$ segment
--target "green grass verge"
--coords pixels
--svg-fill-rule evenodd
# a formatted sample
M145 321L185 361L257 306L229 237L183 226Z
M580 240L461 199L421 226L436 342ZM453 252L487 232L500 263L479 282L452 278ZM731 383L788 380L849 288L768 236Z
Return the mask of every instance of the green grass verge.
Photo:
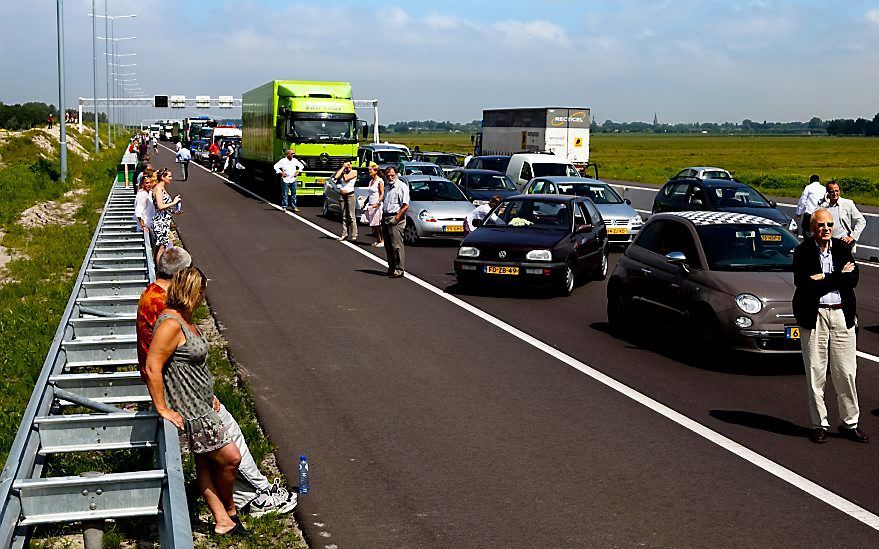
M879 206L879 139L863 137L791 136L718 136L714 135L592 134L590 142L590 160L599 165L599 176L604 179L615 179L660 185L683 168L698 165L719 166L731 171L738 179L757 188L766 194L785 197L798 197L811 174L816 173L825 181L833 177L841 183L843 195L861 204ZM428 150L468 153L472 148L469 135L445 133L389 133L382 136L382 140Z

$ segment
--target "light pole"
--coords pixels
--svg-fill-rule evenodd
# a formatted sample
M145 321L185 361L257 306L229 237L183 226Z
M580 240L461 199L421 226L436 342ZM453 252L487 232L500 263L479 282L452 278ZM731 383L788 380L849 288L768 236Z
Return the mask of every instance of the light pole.
M131 40L136 39L136 36L130 36L128 37L119 38L107 37L97 37L97 38L113 43L109 45L111 45L114 53L110 54L111 55L116 56L116 47L118 42L124 40ZM113 19L118 18L129 17L133 17L136 15L132 15L128 16L122 16L110 17L111 22L112 24ZM115 69L114 74L115 76ZM109 98L108 101L109 104Z
M109 65L110 56L109 49L116 44L111 45L109 40L105 42L106 69L107 81L107 102L108 124L108 141L112 144L111 129L114 117L113 118L114 107L111 103L110 98L110 63ZM88 14L93 17L103 17L105 21L105 33L112 38L116 36L114 26L115 19L132 18L137 16L136 14L113 16L108 16L108 0L105 0L105 13L103 16L93 12Z
M63 46L64 42L63 23L63 0L57 0L56 6L57 10L57 29L58 51L59 98L60 152L60 178L62 182L66 182L67 176L67 152L66 125L62 113L66 113L65 94L64 65Z
M99 140L99 127L98 118L97 95L97 68L96 45L96 18L92 18L93 26L93 87L94 109L95 137L95 153L98 153L100 149ZM92 0L92 13L95 13L95 0Z

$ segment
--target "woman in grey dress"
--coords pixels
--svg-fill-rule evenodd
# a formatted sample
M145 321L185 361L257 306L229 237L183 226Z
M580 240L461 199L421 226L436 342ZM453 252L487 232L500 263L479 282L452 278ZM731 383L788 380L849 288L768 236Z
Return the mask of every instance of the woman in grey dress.
M146 360L147 386L156 410L161 417L170 421L182 431L194 456L199 489L215 519L214 533L218 535L244 535L248 533L240 523L232 496L234 483L241 457L238 449L223 425L214 406L213 379L206 365L209 345L192 322L192 314L203 301L207 278L196 267L188 267L175 274L167 291L166 306L156 321L153 338Z

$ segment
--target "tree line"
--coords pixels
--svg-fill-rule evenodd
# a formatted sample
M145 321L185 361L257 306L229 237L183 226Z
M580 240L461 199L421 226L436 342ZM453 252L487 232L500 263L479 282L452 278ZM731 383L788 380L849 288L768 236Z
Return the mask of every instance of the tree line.
M13 131L26 130L34 128L47 126L49 114L53 116L55 123L59 121L59 111L54 105L41 102L28 102L21 104L5 104L0 101L0 128ZM83 122L94 122L94 113L85 111L83 115ZM105 112L98 112L99 122L105 123L107 119ZM66 112L72 115L78 114L78 110L68 108Z

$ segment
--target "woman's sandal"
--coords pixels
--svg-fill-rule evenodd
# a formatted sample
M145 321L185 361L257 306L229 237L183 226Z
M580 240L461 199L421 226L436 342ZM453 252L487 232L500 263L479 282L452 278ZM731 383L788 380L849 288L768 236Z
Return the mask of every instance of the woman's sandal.
M214 537L245 537L250 536L251 532L245 528L236 515L235 517L231 517L234 522L235 522L235 526L230 530L224 533L219 533L214 530L213 533Z

